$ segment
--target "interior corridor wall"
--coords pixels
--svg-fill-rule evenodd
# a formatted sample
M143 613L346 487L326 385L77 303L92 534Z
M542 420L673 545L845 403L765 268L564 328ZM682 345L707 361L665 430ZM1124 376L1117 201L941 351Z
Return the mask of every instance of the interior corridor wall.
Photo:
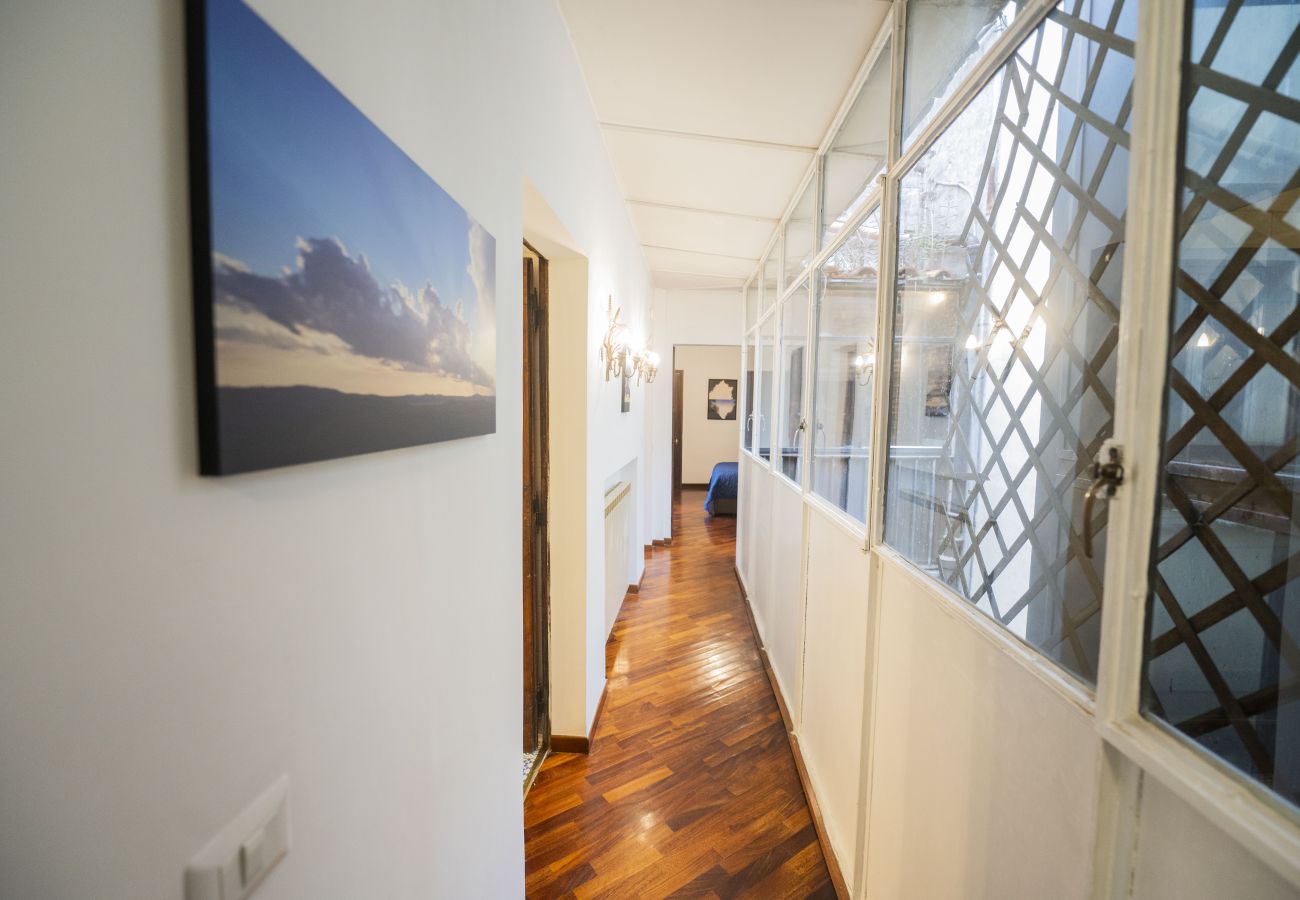
M548 201L590 264L587 321L600 334L609 293L647 328L650 282L558 7L530 0L337 2L326 13L307 0L258 0L253 6L496 238L498 405L496 435L222 479L197 476L190 298L182 4L163 0L70 2L7 4L0 19L0 417L0 578L0 896L176 898L188 859L280 774L290 776L293 849L257 894L259 898L522 896L520 518L521 190L526 177ZM602 477L644 454L645 414L621 415L587 344L587 517L598 505ZM603 547L587 562L586 589L601 575Z

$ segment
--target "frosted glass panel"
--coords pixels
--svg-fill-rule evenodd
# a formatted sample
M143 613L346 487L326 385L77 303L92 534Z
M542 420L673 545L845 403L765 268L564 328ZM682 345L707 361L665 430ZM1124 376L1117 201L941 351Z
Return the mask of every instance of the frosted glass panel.
M788 287L803 274L816 252L818 231L816 226L817 204L817 178L812 178L792 211L785 228L784 247L785 260L783 285Z
M903 149L907 147L1012 21L1022 0L908 0L906 11L906 51L904 59L903 122Z
M823 179L824 215L822 246L831 244L842 231L845 224L862 206L875 184L876 177L884 171L887 153L890 109L891 49L887 43L873 66L865 82L831 144L824 159Z

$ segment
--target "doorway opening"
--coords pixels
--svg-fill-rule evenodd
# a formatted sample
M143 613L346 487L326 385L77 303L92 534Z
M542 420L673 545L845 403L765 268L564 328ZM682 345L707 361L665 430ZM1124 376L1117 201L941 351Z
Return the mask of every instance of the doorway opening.
M523 488L522 492L523 556L523 789L525 796L549 751L551 738L549 665L550 585L548 528L549 416L548 374L548 260L525 241L522 259L524 319L523 352Z
M672 497L674 502L680 500L682 485L682 452L684 372L680 369L674 368L673 377L672 404Z

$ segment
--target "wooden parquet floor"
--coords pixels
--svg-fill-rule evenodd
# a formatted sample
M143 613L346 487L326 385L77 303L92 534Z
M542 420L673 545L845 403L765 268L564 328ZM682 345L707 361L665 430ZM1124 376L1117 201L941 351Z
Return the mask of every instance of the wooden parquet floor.
M607 648L608 694L590 755L556 754L547 760L525 803L526 888L529 898L577 897L834 898L835 894L798 777L783 721L762 665L733 572L735 518L709 519L702 509L703 492L687 490L675 512L673 546L653 550L640 593L626 599Z

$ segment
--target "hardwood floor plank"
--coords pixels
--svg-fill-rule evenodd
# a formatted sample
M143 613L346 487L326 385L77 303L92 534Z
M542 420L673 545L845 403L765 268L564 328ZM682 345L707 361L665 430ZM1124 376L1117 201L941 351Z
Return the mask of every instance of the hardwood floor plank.
M733 574L735 519L705 516L702 491L684 491L674 514L674 540L651 551L640 592L627 596L606 649L607 699L591 755L553 754L546 761L525 802L526 891L530 898L586 897L631 898L831 897L835 894L800 783L781 713L770 687Z

